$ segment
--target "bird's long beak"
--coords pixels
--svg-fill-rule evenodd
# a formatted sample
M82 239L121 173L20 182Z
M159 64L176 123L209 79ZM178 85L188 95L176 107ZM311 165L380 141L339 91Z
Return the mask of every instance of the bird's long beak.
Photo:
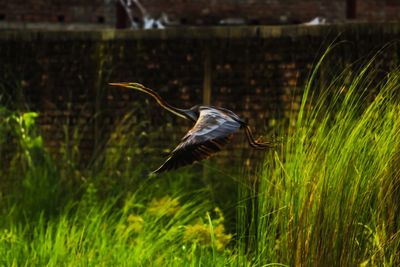
M119 83L109 83L109 85L113 86L117 86L137 90L145 93L149 95L155 99L159 105L160 105L165 109L178 116L185 119L196 121L197 117L193 115L193 111L189 110L184 110L176 108L170 105L166 102L154 91L146 87L139 83L125 82L121 82Z
M129 85L129 83L109 83L109 85L113 86L128 87Z

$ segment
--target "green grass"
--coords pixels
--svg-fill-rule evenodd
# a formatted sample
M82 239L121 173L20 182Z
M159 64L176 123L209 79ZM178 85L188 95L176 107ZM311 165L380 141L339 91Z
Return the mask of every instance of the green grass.
M213 227L221 225L218 218L210 223L204 218L199 218L200 213L206 217L209 206L202 201L193 200L188 204L180 204L176 198L166 197L160 200L155 200L145 207L134 198L125 199L125 204L116 211L113 204L101 205L88 209L84 207L84 213L73 211L66 208L61 215L55 218L47 219L43 216L31 224L14 224L3 230L0 236L0 253L3 265L8 266L168 266L194 266L203 265L208 266L217 263L222 266L232 259L223 256L228 252L223 249L230 236L220 231L210 231L209 228L215 223ZM211 242L210 233L218 234L218 239L223 243Z
M251 261L257 266L264 266L269 263L282 263L289 266L398 266L400 262L399 210L400 183L400 70L394 70L377 83L373 76L372 62L351 78L352 82L344 88L340 79L332 83L329 88L333 95L324 93L317 98L313 107L309 110L300 110L300 114L293 119L292 128L279 151L269 155L258 184L253 203L253 225L250 233L254 236L251 243L252 253ZM310 95L313 88L307 86L305 95ZM303 108L310 101L303 99Z
M386 74L378 73L374 59L358 71L344 70L321 88L318 81L319 63L306 86L300 110L291 116L289 125L276 130L283 141L276 150L267 152L265 161L256 175L237 174L237 178L228 180L223 171L209 174L219 176L224 183L236 183L238 190L215 191L209 182L190 168L166 174L158 178L146 176L147 167L155 162L150 156L153 151L140 148L137 143L142 138L141 129L130 123L129 114L113 134L102 151L89 166L79 166L78 133L61 147L60 160L55 160L45 147L35 124L35 114L1 109L0 146L2 165L0 187L0 266L396 266L400 265L400 114L400 73L397 68ZM142 154L149 155L144 163L135 155ZM223 195L224 201L215 201L217 195Z

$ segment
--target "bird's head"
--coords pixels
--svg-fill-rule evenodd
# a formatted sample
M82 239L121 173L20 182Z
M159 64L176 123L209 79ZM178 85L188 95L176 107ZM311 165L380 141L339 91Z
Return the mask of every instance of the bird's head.
M132 82L120 82L118 83L109 83L109 85L113 86L117 86L122 87L134 89L144 88L145 87L141 84Z

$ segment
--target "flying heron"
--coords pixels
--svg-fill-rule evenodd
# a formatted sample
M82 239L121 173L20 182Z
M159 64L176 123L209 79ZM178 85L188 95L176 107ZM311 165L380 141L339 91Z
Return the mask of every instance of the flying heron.
M218 151L232 139L234 133L240 129L244 129L250 146L256 149L264 149L274 147L271 142L261 143L255 140L249 126L234 113L228 109L217 107L201 105L196 105L189 109L180 109L172 106L160 97L158 93L138 83L128 83L109 83L109 85L123 87L137 90L145 93L153 97L161 107L180 117L191 121L195 123L194 125L182 139L180 143L171 153L165 162L156 170L152 173L158 173L175 169L187 165L191 164L196 161L200 161L207 158Z

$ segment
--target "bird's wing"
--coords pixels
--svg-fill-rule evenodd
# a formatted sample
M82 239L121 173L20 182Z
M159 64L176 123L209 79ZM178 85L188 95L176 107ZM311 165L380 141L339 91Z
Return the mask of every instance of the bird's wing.
M157 173L174 169L187 165L192 164L193 162L202 160L210 156L214 153L220 151L223 146L232 138L232 134L238 130L241 126L240 123L235 120L225 113L213 108L207 107L200 107L200 112L198 120L191 130L183 137L180 144L173 150L171 154L161 167L153 172Z

